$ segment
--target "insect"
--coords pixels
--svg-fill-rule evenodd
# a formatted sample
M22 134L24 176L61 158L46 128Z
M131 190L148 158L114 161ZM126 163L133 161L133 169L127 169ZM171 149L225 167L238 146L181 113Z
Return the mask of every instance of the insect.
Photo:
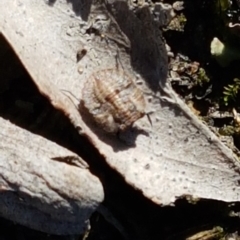
M145 115L145 100L142 91L136 86L132 80L124 71L116 69L106 69L93 73L90 77L85 83L84 87L82 91L82 100L83 104L88 111L92 116L95 122L104 130L111 133L115 133L119 131L124 130L131 126L134 122L141 118Z

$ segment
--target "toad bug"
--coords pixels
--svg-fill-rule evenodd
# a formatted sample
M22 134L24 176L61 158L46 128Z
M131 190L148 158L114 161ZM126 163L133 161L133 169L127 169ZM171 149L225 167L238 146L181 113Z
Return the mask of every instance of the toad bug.
M120 130L124 130L131 125L140 118L142 118L145 114L145 100L142 91L137 87L129 76L123 71L116 69L106 69L93 73L87 80L84 85L82 93L82 101L85 107L92 116L95 122L102 128L107 132L115 133Z

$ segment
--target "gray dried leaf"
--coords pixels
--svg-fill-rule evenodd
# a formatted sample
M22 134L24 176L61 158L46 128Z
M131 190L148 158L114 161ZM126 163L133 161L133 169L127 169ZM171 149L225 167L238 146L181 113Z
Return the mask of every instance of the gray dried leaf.
M56 160L56 159L73 158L83 166L84 161L74 153L42 137L33 134L14 125L7 121L0 118L0 140L0 210L1 216L26 226L45 232L53 234L77 234L84 233L88 226L88 220L92 214L103 200L103 189L101 184L97 177L93 176L89 171L86 164L84 167L76 167Z
M230 149L224 146L214 134L194 116L184 103L175 95L166 82L167 70L167 55L161 34L152 18L151 13L145 5L134 13L130 11L127 1L105 1L107 5L93 5L90 12L81 5L78 12L63 0L56 1L52 7L39 0L18 0L13 2L0 2L0 28L4 35L9 41L42 93L48 97L54 106L63 110L70 118L75 126L80 126L83 134L87 136L111 166L122 174L127 182L143 192L145 196L158 204L167 205L172 204L178 198L188 195L195 197L228 201L240 201L238 178L239 164ZM151 127L146 117L136 121L137 129L133 128L126 132L120 133L120 138L105 134L93 124L89 123L87 118L74 107L79 104L84 83L93 72L111 68L122 68L136 79L136 83L140 86L146 97L152 123ZM78 100L73 99L75 106L60 93L59 89L65 89L72 93ZM76 55L81 47L88 51L77 65L76 61ZM77 73L81 66L81 76Z

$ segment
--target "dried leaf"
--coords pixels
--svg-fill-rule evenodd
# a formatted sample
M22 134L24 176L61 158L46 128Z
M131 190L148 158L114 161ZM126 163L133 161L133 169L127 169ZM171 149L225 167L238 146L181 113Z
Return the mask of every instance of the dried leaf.
M144 195L156 203L164 205L172 204L178 198L188 195L196 197L226 201L239 201L239 163L231 150L224 146L219 140L205 125L201 123L171 89L166 83L167 69L167 59L165 46L158 28L158 23L153 21L147 7L129 9L126 1L106 1L107 8L103 5L93 5L89 13L89 7L84 6L84 1L68 1L73 5L68 4L63 0L56 1L50 6L43 1L35 0L0 1L0 28L3 33L16 52L42 93L47 96L55 107L62 109L76 127L81 127L81 133L88 137L110 165L122 174L128 183L141 190ZM150 116L152 123L151 127L146 117L135 123L141 131L133 128L117 137L109 135L90 122L90 119L77 109L84 83L93 72L111 68L120 68L132 75L134 80L139 83L148 101L148 112L154 112ZM79 100L72 99L75 105L61 93L59 89L67 90ZM76 57L80 48L87 52L77 64Z
M99 180L89 172L87 165L80 157L66 149L46 139L15 126L9 122L0 118L0 127L1 129L0 136L0 210L1 216L32 228L45 232L56 234L77 234L85 232L88 225L88 220L93 212L103 200L103 189ZM73 166L59 161L54 161L57 159L67 159L71 158L78 162L82 167Z

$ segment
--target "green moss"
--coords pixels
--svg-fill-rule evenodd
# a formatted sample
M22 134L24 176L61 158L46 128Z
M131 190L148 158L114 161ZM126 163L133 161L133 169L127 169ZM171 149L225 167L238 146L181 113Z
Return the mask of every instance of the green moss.
M234 135L235 131L235 127L230 125L226 126L225 126L219 129L219 134L221 134L223 136L230 136Z
M226 106L229 105L230 102L232 102L236 101L236 99L238 95L240 88L240 80L237 78L236 78L232 81L234 81L233 84L229 84L228 86L224 87L224 90L223 95L224 95L223 99L224 103Z
M219 13L223 13L227 11L231 6L231 2L228 0L216 0L216 8Z
M205 70L203 68L199 68L197 76L197 81L198 85L202 86L203 84L209 82L210 80L210 79L207 75Z

